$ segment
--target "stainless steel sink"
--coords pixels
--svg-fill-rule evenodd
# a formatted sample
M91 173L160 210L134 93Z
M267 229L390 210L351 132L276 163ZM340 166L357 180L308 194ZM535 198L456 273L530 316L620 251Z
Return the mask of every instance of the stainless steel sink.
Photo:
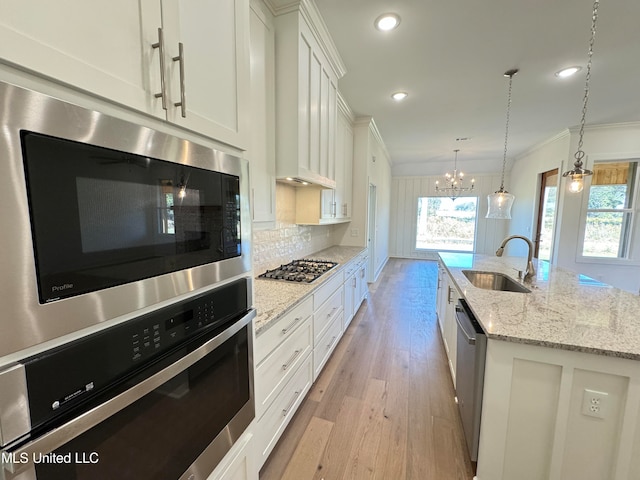
M524 293L531 293L531 290L525 287L508 276L501 273L495 272L468 270L462 270L462 272L469 281L476 287L489 290L506 291Z

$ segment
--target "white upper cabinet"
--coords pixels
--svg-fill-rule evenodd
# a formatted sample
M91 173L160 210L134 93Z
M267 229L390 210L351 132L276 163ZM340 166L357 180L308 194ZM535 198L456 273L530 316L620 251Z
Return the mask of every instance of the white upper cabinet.
M274 228L276 219L275 200L275 73L274 44L275 39L272 16L259 0L251 1L250 36L251 41L250 56L250 76L251 80L250 107L251 114L250 143L245 155L249 161L251 188L251 211L254 228L269 229Z
M108 2L88 2L84 0L63 0L50 2L34 0L0 0L0 59L4 62L144 112L158 116L163 115L159 102L153 95L155 86L159 81L159 57L150 46L157 41L157 29L143 29L144 24L161 25L161 6L158 0L112 0Z
M336 184L336 166L335 153L337 110L337 80L345 74L343 63L314 4L306 0L302 0L295 9L287 8L284 13L276 16L276 96L277 108L276 127L277 177L283 179L288 177L305 181L328 188L334 188Z
M0 0L0 61L24 69L128 107L160 118L244 150L248 140L249 50L248 27L248 0L115 0L107 2L88 2L84 0L63 0L52 2L29 0Z
M243 150L247 149L248 139L249 54L249 0L162 0L162 25L164 37L165 90L167 97L167 120Z
M354 116L346 103L338 93L338 108L335 153L335 169L336 186L334 194L334 214L336 218L343 220L347 220L351 218L352 204L353 160L354 138L353 126Z
M348 222L351 220L352 202L353 157L354 137L353 126L354 116L347 105L338 92L338 110L334 150L335 166L335 189L318 188L313 186L301 187L297 189L296 198L296 224L327 224Z

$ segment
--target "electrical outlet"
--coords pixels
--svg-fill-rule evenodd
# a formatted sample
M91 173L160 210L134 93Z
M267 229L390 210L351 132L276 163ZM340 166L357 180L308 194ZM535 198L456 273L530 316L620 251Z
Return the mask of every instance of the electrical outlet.
M584 389L582 407L582 414L598 418L605 418L608 407L608 393L588 389Z

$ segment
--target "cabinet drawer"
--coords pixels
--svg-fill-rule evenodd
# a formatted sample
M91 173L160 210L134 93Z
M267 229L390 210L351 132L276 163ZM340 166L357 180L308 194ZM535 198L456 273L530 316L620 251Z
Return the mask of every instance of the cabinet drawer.
M279 346L257 367L255 379L256 415L259 419L286 383L292 376L298 367L310 353L312 349L312 337L311 320L308 318Z
M332 295L314 314L313 325L314 323L314 340L318 340L325 332L333 320L342 309L343 301L343 289L339 287Z
M314 311L321 307L324 303L336 290L340 288L343 283L344 279L343 272L340 272L335 275L329 280L317 288L314 292L313 297L313 301Z
M260 469L268 457L295 412L309 390L313 381L313 363L311 354L306 359L274 401L256 425L257 463L257 468Z
M315 380L324 366L341 337L342 323L342 312L340 312L333 320L330 324L328 329L316 344L314 351L314 380Z
M276 321L276 325L272 326L258 336L255 343L255 364L258 365L265 359L267 355L275 349L280 343L293 334L293 333L313 312L313 297L310 296L294 307L280 319Z

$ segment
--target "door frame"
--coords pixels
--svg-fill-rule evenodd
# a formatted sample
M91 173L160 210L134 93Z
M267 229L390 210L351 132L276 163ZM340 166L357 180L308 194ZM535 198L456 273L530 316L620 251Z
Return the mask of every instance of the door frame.
M534 257L538 259L539 252L541 232L543 213L546 186L552 186L548 184L548 178L559 175L559 168L540 173L540 182L538 192L538 197L536 217L536 226L533 243L534 243ZM559 196L559 188L558 181L556 181L556 209L554 213L554 225L552 229L551 252L549 261L553 264L553 243L555 239L555 226L557 218L557 211Z

